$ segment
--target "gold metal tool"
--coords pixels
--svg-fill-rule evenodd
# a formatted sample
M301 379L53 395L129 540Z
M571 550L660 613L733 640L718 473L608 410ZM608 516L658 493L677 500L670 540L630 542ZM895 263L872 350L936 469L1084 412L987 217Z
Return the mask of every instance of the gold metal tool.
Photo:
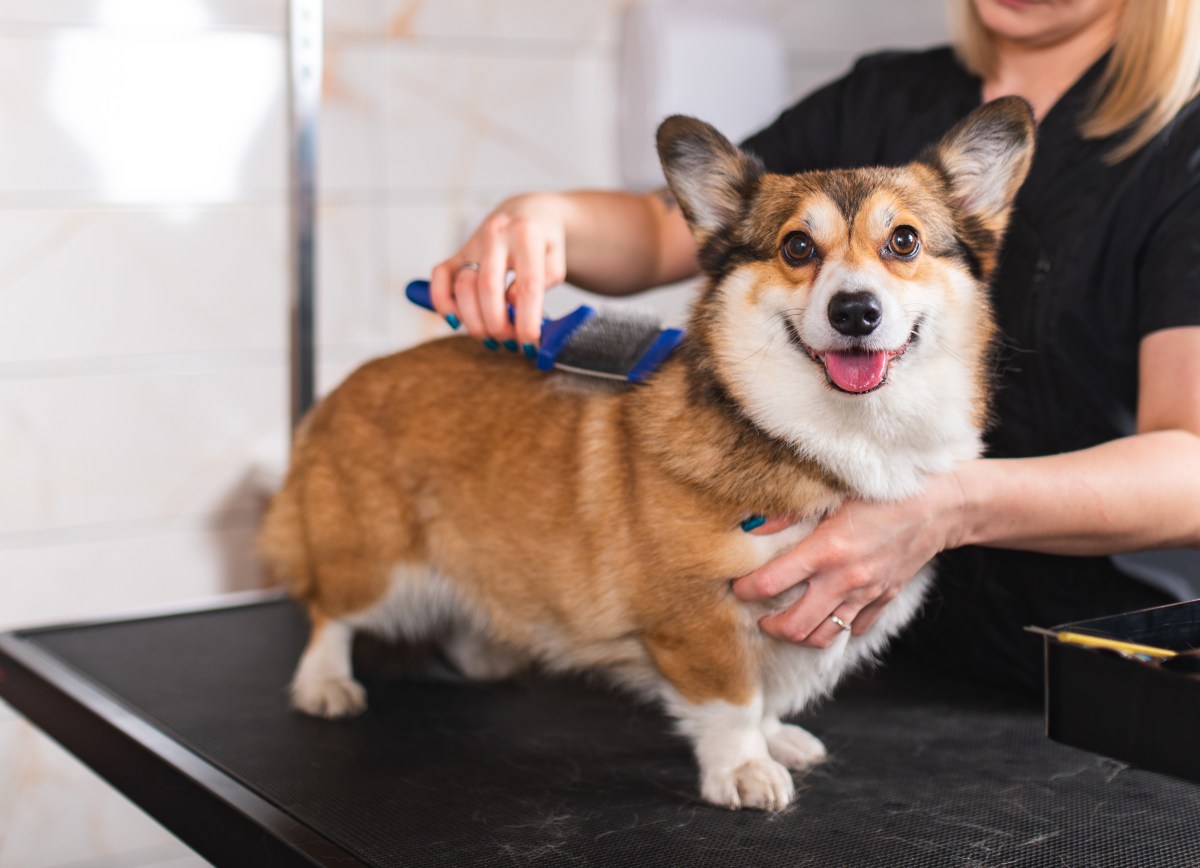
M1166 659L1177 656L1178 652L1162 648L1103 637L1067 631L1055 631L1039 627L1029 626L1023 628L1029 632L1051 637L1063 643L1113 650L1129 656L1141 655L1159 659Z

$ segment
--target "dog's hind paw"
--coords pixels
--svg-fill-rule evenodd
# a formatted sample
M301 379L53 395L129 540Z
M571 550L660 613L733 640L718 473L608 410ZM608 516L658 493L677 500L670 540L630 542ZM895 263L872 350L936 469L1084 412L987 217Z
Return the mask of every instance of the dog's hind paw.
M330 677L329 678L297 680L292 683L291 694L293 707L310 715L327 718L343 718L358 715L366 709L366 693L362 685L352 679Z
M827 755L826 749L821 741L803 728L788 724L782 724L765 734L770 755L789 769L803 771L823 761Z
M706 776L702 782L702 797L712 804L734 810L746 808L770 811L781 811L790 804L794 796L794 786L790 773L784 766L769 758L750 760L733 770L714 773Z

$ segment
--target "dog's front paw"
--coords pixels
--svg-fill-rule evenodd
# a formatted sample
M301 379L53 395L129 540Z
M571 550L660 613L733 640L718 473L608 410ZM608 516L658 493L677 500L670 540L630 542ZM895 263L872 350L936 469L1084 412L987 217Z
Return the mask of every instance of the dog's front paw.
M826 749L821 741L803 728L788 724L782 724L766 734L767 745L771 756L789 769L803 771L823 761L827 755Z
M310 715L327 718L343 718L358 715L364 711L367 703L365 689L357 681L347 678L326 677L326 678L295 679L291 687L292 704L295 708Z
M794 795L794 786L790 773L784 766L769 758L751 759L735 769L705 775L702 781L702 797L712 804L734 810L745 808L773 811L784 810L790 803Z

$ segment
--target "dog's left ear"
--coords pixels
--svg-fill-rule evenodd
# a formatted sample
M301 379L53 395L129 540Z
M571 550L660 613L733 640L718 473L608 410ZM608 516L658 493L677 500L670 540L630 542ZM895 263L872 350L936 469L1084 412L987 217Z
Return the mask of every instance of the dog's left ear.
M1013 201L1028 172L1032 159L1036 128L1031 105L1021 97L1010 96L992 101L977 109L960 122L934 147L921 156L920 161L934 167L948 182L959 206L965 214L973 217L998 238L1005 231Z
M660 125L657 135L658 152L670 189L678 201L697 241L701 245L718 230L731 224L740 213L757 180L765 170L757 158L740 150L710 125L694 118L676 115L668 118Z

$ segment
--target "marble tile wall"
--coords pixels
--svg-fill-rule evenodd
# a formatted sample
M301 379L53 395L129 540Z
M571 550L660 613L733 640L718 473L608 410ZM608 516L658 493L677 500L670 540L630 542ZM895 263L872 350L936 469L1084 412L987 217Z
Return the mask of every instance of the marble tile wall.
M0 456L0 629L99 616L262 585L251 543L263 500L262 475L282 466L286 448L286 150L283 0L0 0ZM443 332L436 318L414 313L400 295L407 279L426 274L501 197L526 189L617 186L616 62L621 0L326 0L326 59L320 152L319 390L325 391L366 358ZM158 826L0 703L0 866L204 864ZM939 4L876 0L760 0L789 46L791 85L797 95L842 71L856 54L879 47L930 44L945 38ZM678 311L687 289L659 293L657 305ZM578 297L560 290L554 306L571 307Z

